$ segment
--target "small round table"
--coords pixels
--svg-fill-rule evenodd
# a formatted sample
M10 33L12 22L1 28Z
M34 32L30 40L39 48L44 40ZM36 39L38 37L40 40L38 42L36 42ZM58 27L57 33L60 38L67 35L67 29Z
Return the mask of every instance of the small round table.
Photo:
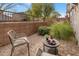
M54 54L57 55L58 53L58 49L57 48L60 44L59 45L59 40L58 42L55 38L54 41L57 43L54 45L47 44L49 43L45 40L44 39L43 45L43 49L45 52L45 47L47 47L51 49L52 50L54 50Z

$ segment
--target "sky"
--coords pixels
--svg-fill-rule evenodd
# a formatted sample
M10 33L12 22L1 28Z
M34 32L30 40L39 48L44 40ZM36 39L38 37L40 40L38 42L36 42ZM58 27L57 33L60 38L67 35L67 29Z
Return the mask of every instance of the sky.
M54 6L56 11L60 13L62 18L63 17L66 15L66 4L64 3L55 3ZM28 8L31 8L31 3L30 3L23 4L26 6L19 6L21 5L15 6L14 11L18 12L22 12L28 10Z
M63 18L66 14L66 4L64 3L56 3L55 6L55 10L60 13Z

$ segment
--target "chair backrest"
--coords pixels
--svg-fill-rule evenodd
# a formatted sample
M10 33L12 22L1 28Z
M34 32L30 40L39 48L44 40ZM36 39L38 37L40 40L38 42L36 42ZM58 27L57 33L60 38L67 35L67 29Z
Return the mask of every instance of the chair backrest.
M16 36L16 32L13 30L11 30L7 32L8 35L12 41L15 40Z

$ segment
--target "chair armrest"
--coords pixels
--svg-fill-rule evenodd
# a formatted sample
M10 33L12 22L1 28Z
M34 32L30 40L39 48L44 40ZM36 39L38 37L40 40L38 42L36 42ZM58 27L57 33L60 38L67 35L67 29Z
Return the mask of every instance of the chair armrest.
M27 37L19 37L21 38L17 38L16 40L20 40L24 39L27 43L29 43L29 39L28 41Z
M16 34L16 38L26 37L26 34L24 33L18 33L20 34Z

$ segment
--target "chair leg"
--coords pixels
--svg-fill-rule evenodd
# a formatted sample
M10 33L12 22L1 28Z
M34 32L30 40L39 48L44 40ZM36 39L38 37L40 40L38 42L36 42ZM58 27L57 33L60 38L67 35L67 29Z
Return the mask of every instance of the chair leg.
M43 43L43 51L45 51L45 47Z
M13 53L15 48L13 47L12 47L10 56L12 56Z
M30 56L30 52L29 43L27 44L28 50L28 56Z

